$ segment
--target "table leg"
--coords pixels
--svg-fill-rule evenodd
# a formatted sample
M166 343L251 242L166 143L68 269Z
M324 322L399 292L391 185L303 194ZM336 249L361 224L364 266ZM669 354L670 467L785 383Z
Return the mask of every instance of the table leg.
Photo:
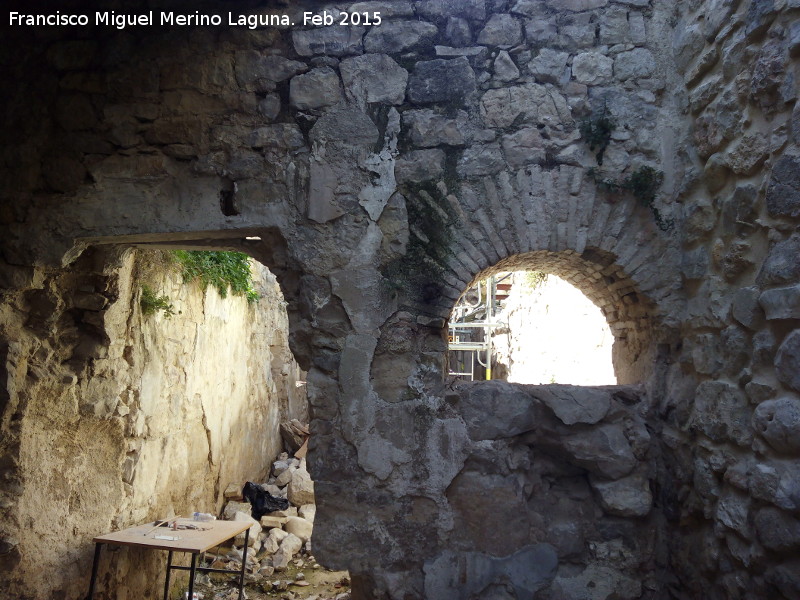
M239 588L239 595L238 600L243 600L243 588L246 568L247 560L247 552L249 545L249 533L250 529L249 528L245 530L245 535L243 552L242 563L242 569L240 573Z
M164 600L168 600L169 588L170 580L171 576L172 560L173 552L168 550L168 557L164 589Z
M192 554L189 581L188 596L188 600L194 600L194 587L196 571L197 561L197 554L193 553Z
M92 569L90 583L89 592L86 600L92 600L94 595L99 564L100 555L102 543L95 543L95 549Z

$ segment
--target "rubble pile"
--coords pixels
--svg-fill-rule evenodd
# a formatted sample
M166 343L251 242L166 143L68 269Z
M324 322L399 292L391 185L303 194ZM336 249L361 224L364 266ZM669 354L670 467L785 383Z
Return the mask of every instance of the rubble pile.
M230 484L223 494L227 500L221 519L253 523L249 529L246 574L246 583L250 588L266 593L282 593L281 598L309 598L313 600L349 600L351 594L346 591L331 597L298 595L300 589L310 586L302 569L322 569L311 553L311 540L316 509L313 482L306 466L305 451L309 433L307 427L296 420L280 425L285 447L293 452L292 458L287 452L282 452L272 464L268 481L256 485L268 494L272 504L288 505L285 509L272 510L261 516L259 509L245 499L251 496L246 490L255 484ZM227 569L234 573L240 570L244 554L245 531L236 537L232 548L222 554L205 556L212 568ZM221 582L227 579L225 575L211 574L211 581ZM345 589L349 586L348 578L342 578L342 582L336 586Z

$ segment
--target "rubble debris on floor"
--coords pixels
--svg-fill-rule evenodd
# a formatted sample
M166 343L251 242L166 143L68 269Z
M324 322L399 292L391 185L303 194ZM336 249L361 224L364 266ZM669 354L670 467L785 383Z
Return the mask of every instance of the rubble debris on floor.
M268 480L259 484L248 482L241 484L232 483L225 489L224 496L227 501L222 513L222 519L251 522L245 581L246 589L245 597L254 600L268 598L318 600L350 600L348 572L329 571L318 564L312 553L312 536L315 511L314 484L306 467L305 450L309 433L307 426L296 420L280 425L284 444L294 455L284 452L273 462ZM236 600L239 592L232 588L236 583L237 571L241 570L245 534L235 537L233 546L204 554L207 567L231 570L231 576L215 573L199 576L197 587L207 600Z

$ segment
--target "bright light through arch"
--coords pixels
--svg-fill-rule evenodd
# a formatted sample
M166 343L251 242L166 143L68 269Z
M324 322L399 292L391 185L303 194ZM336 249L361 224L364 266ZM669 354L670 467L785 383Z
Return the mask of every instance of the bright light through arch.
M612 362L613 335L603 314L581 291L560 277L529 271L518 271L498 274L482 280L468 291L454 308L450 324L450 374L469 379L500 379L527 384L557 383L579 385L609 385L617 383ZM487 355L491 355L491 369L487 369Z

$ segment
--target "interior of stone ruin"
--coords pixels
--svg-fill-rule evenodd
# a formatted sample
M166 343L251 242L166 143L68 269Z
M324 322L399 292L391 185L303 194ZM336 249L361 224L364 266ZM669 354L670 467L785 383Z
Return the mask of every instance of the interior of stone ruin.
M793 0L375 0L363 1L65 0L44 6L8 1L1 10L0 279L0 587L7 598L68 600L109 599L200 598L403 600L800 599L800 103L800 2ZM513 384L499 367L454 376L450 319L477 281L522 269L562 277L598 306L613 336L613 385ZM199 556L199 564L233 573L168 571L166 551L92 541L97 537L199 512L251 532ZM176 256L244 257L253 299L185 275ZM256 506L267 493L282 507L262 514ZM194 564L198 554L173 553L178 567Z

